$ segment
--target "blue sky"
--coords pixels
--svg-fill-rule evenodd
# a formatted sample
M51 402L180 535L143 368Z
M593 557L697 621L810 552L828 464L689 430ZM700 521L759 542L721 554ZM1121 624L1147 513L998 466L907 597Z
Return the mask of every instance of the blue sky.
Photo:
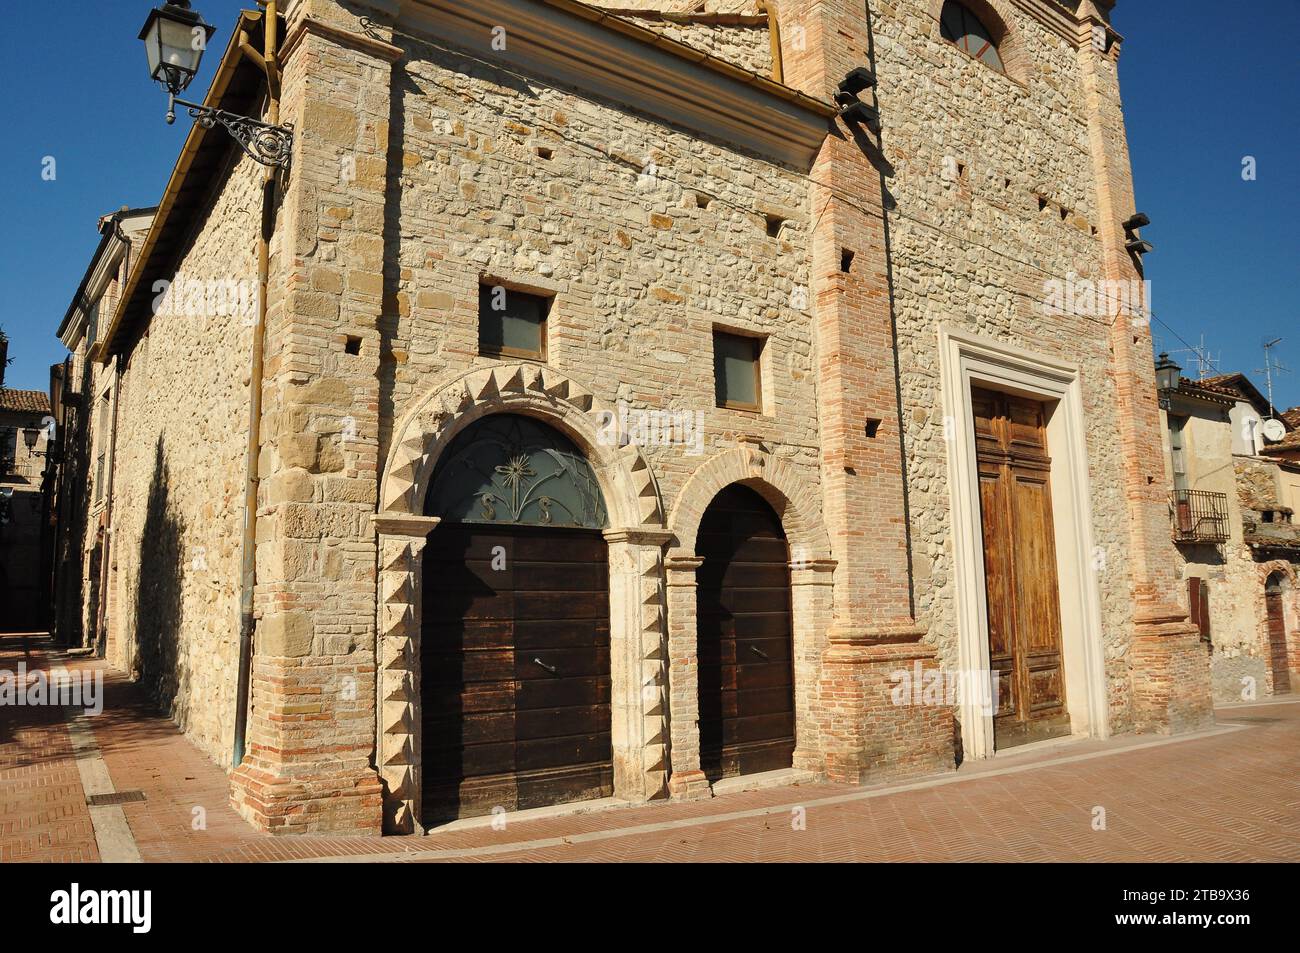
M1157 345L1171 351L1204 341L1223 371L1244 370L1263 388L1263 340L1282 336L1276 357L1295 371L1275 379L1279 406L1300 405L1300 121L1300 63L1292 36L1300 0L1253 0L1228 6L1206 0L1118 0L1114 25L1125 37L1121 76L1139 207L1153 219L1144 236L1158 247L1147 261L1153 292ZM98 217L123 205L145 206L157 203L189 125L184 113L170 129L164 123L165 95L148 80L139 32L152 0L60 0L11 5L1 40L7 93L0 103L6 139L0 158L10 223L0 238L0 275L5 289L0 322L12 338L8 387L46 389L49 366L64 357L55 333L99 238L95 226ZM192 97L206 88L237 11L249 0L195 0L195 8L220 29ZM1243 181L1242 161L1248 155L1256 160L1257 180ZM41 179L46 155L57 160L55 181ZM1174 354L1190 370L1190 355Z

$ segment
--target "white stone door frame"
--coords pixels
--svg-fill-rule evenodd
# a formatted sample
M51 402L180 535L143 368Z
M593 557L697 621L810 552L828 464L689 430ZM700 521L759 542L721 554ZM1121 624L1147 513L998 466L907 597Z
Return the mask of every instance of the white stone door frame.
M1093 527L1086 433L1079 365L944 325L939 328L940 367L948 461L960 665L964 674L990 672L986 587L971 390L973 385L1053 403L1047 429L1048 451L1052 458L1051 487L1060 597L1066 698L1073 734L1104 738L1110 734L1102 636L1101 601ZM993 717L969 691L958 704L965 758L988 758L994 754Z

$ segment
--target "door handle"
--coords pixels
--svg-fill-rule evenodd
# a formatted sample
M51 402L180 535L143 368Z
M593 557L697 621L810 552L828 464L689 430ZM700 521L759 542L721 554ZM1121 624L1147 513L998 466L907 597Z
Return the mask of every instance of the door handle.
M543 662L538 658L534 658L534 663L551 673L553 675L558 673L558 669L554 666L549 665Z
M754 645L749 646L750 650L765 660L770 660L768 655L760 650Z

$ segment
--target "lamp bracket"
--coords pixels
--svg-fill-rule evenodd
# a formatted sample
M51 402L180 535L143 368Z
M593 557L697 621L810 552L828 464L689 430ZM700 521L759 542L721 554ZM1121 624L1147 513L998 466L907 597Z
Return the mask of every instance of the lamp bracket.
M210 129L219 124L238 142L245 153L255 161L265 166L287 169L291 161L294 138L293 124L273 125L222 110L185 101L173 96L168 115L168 123L174 121L176 104L185 107L192 118L205 128Z

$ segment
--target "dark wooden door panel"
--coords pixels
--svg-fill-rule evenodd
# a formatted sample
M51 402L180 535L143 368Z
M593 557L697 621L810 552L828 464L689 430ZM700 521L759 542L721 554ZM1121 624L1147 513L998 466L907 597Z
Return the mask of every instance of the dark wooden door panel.
M1273 690L1275 694L1289 693L1291 689L1288 649L1286 638L1285 615L1281 592L1271 592L1266 594L1267 621L1273 677Z
M1070 732L1065 696L1058 578L1050 481L1051 466L1046 435L1047 410L1040 402L975 388L972 395L979 481L991 666L998 679L999 699L994 719L995 745L1000 748Z
M519 710L537 710L558 708L567 705L585 706L590 705L609 705L611 698L611 687L609 677L603 672L589 677L571 677L563 679L538 679L519 682L515 685L513 697Z
M718 494L702 520L695 551L704 561L697 572L699 717L702 768L710 780L790 767L795 743L789 550L777 516L755 491L735 485Z
M424 798L426 823L489 812L498 807L513 810L612 794L612 749L610 733L609 625L607 547L599 532L543 527L510 527L443 524L433 533L426 553L421 654L422 667Z
M516 626L529 621L549 621L562 620L570 622L589 620L594 623L608 623L608 595L603 591L596 592L566 591L529 591L517 590L513 593L514 619Z

